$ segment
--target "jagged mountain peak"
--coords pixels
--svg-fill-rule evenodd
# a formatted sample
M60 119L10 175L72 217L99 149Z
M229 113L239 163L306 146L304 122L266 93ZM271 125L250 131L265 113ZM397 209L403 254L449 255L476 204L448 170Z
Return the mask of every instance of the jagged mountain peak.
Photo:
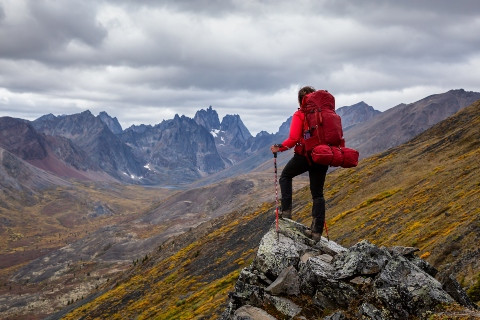
M38 130L48 135L61 135L69 138L72 136L96 134L108 127L100 118L93 115L90 110L86 110L79 113L69 115L41 117L36 120L32 121L32 125Z
M224 116L220 125L220 126L222 130L228 130L230 127L235 126L240 124L240 125L244 126L244 125L241 119L240 115L236 114L228 114Z
M285 138L288 136L290 130L290 126L292 121L293 116L290 116L286 121L282 123L277 134L278 135Z
M115 134L120 134L124 131L123 130L117 118L115 117L112 118L107 112L104 111L100 112L98 116L102 122L106 124L109 129Z
M242 121L239 115L235 114L236 115L226 115L224 116L220 125L220 130L227 132L231 132L232 133L238 138L245 141L252 136L251 134Z
M194 119L198 124L204 126L207 130L211 131L215 129L215 130L219 130L220 128L220 123L219 119L218 114L212 107L213 106L209 106L206 110L202 109L196 112Z
M256 136L257 137L263 137L268 136L271 134L266 131L262 130L263 131L258 132Z
M132 125L128 128L124 130L127 131L125 132L130 131L138 133L143 133L148 130L154 127L151 126L153 125L149 125L142 124L138 125ZM155 127L159 126L161 124L157 124Z
M57 117L51 113L44 115L40 117L33 121L50 121L55 119Z

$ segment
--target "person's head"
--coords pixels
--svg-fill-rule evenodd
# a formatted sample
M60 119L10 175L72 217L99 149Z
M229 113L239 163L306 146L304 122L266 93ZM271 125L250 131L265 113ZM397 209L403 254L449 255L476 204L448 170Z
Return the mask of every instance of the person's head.
M300 106L301 106L304 96L310 93L312 93L316 91L312 86L306 86L302 88L301 88L298 93L298 101Z

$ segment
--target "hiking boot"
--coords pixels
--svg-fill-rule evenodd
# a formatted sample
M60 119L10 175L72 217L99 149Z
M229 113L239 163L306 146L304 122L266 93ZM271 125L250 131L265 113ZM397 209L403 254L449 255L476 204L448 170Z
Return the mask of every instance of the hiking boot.
M283 218L292 219L292 213L291 208L290 210L286 210L281 212L280 214L280 218Z
M304 231L304 235L313 240L316 242L320 241L322 233L312 232L313 231L308 229Z
M315 241L316 242L320 241L321 237L322 234L320 233L312 232L311 235L311 239Z
M305 230L304 234L308 237L317 242L321 239L321 237L323 230L323 226L320 222L319 219L314 218L312 221L312 223L310 229ZM319 225L320 223L320 227Z

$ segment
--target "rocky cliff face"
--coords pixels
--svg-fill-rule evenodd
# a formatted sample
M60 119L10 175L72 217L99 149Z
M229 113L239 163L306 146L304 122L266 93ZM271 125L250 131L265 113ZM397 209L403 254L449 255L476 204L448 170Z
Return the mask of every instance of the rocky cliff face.
M196 112L194 119L196 123L204 127L209 131L216 130L220 130L220 123L218 115L218 114L211 106L205 110L202 109Z
M101 121L107 125L107 126L112 132L113 133L117 135L122 133L123 130L121 126L116 117L113 118L106 113L107 112L101 111L98 116Z
M248 157L252 153L248 151L248 147L256 138L253 137L242 121L239 115L226 115L220 124L217 112L210 107L205 110L199 110L195 115L194 119L197 124L207 129L214 138L215 144L219 154L221 156L227 167Z
M241 120L239 115L226 115L222 120L220 127L221 131L225 132L225 136L224 134L226 144L228 144L236 148L242 148L245 144L248 139L252 137L252 136Z
M132 148L138 157L144 159L147 168L151 171L151 175L156 175L159 183L175 184L180 183L191 182L204 175L213 173L224 168L224 164L217 151L213 137L206 128L196 123L193 119L183 116L176 115L173 119L164 121L156 126L133 126L125 130L121 136L122 141Z
M231 292L228 306L221 319L331 319L419 319L439 312L439 305L462 305L466 313L480 315L473 304L455 280L449 278L443 284L434 278L436 271L432 266L415 255L417 249L409 247L378 247L366 241L362 241L347 249L334 242L323 238L317 243L304 236L306 227L293 221L286 219L280 221L278 234L273 226L262 239L256 257L250 265L242 270L233 292Z

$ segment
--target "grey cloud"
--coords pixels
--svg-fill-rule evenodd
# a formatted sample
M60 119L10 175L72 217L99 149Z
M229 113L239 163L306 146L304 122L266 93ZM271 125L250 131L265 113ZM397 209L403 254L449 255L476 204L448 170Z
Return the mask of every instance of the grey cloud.
M480 65L480 39L476 35L480 22L478 1L383 1L375 0L340 2L332 0L314 1L206 1L145 1L20 1L29 10L12 21L12 2L0 6L0 94L22 105L21 92L28 97L59 108L64 103L72 110L91 108L95 110L106 109L126 125L150 119L150 111L161 117L176 113L193 116L196 110L213 105L221 113L239 113L253 133L265 125L257 120L274 111L268 131L274 131L295 109L295 89L303 84L328 89L341 97L362 100L367 97L383 96L373 101L391 101L390 106L410 100L399 100L403 92L415 92L407 97L422 98L421 94L461 87L473 89L480 87L480 83L469 71ZM0 104L0 112L11 109L5 104ZM139 112L129 113L134 108Z
M3 27L0 31L0 41L2 45L0 48L0 55L5 58L20 59L45 60L51 63L55 61L50 60L51 55L59 51L63 51L68 44L75 40L83 43L88 46L96 46L100 45L107 35L107 30L96 22L95 9L87 2L77 0L77 1L60 2L54 1L29 1L25 2L25 9L28 14L23 21L15 21ZM10 14L7 10L5 14L5 19L9 18Z
M5 17L5 13L2 5L0 2L0 23L2 23L2 19L3 21Z

